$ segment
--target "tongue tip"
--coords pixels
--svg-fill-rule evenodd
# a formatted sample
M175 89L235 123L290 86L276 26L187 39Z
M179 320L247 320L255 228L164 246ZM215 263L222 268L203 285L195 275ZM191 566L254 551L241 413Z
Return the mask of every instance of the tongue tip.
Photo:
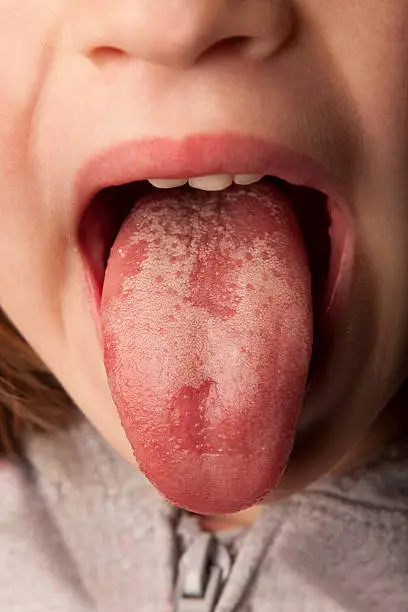
M261 503L269 491L266 491L263 495L254 499L238 502L235 500L227 500L216 503L212 500L196 503L182 502L177 499L172 499L162 494L165 499L170 503L182 509L192 513L207 516L227 514L234 514L248 509Z
M148 470L139 463L139 467L151 483L167 501L179 507L191 512L204 515L225 514L232 514L249 508L262 502L271 490L278 484L285 470L287 461L283 465L275 461L270 462L268 466L260 465L258 461L250 461L246 457L217 457L213 462L210 457L205 463L205 469L197 470L192 461L187 461L178 466L173 465L154 469L150 461Z
M263 492L250 496L228 497L224 496L221 498L218 496L214 497L210 492L207 496L201 493L198 496L190 492L177 495L167 495L157 487L163 497L170 503L189 512L202 515L210 515L233 514L247 509L262 502L269 492L271 487L268 486Z

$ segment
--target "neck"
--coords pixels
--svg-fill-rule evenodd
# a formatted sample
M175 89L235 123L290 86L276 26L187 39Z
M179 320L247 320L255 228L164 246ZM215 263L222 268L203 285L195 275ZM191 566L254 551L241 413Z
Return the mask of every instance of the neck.
M210 532L216 532L233 529L236 529L244 527L248 527L253 524L261 511L262 506L254 506L244 510L233 514L217 515L205 516L197 515L201 528L205 531Z

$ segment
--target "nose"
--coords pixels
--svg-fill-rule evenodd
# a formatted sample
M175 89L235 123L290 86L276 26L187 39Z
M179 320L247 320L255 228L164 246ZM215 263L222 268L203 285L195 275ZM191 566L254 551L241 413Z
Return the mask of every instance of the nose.
M87 52L96 60L110 52L119 52L156 65L184 67L191 66L212 52L241 54L244 59L260 61L274 54L290 36L293 24L291 0L103 0L92 13L92 29L96 33Z

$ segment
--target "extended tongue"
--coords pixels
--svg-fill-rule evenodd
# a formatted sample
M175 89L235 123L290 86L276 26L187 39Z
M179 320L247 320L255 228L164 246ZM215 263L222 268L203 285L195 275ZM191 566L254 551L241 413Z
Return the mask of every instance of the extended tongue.
M184 188L165 192L157 190L138 201L122 227L112 248L104 282L101 311L105 362L109 385L125 431L140 467L153 484L172 502L192 511L205 514L235 512L260 501L278 481L288 460L303 399L311 354L313 330L309 265L300 230L288 201L274 184L258 184L250 187L234 187L222 192L205 192Z

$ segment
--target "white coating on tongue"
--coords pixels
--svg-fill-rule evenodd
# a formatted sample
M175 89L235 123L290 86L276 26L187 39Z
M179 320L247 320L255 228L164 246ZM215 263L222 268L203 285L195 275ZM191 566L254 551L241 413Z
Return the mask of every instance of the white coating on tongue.
M304 392L312 343L310 283L307 259L295 219L282 194L270 186L259 185L251 188L237 188L221 193L202 193L180 190L146 196L128 217L112 249L105 280L101 309L107 373L111 391L128 438L143 471L169 499L198 512L230 512L250 505L264 496L279 477L287 461Z

